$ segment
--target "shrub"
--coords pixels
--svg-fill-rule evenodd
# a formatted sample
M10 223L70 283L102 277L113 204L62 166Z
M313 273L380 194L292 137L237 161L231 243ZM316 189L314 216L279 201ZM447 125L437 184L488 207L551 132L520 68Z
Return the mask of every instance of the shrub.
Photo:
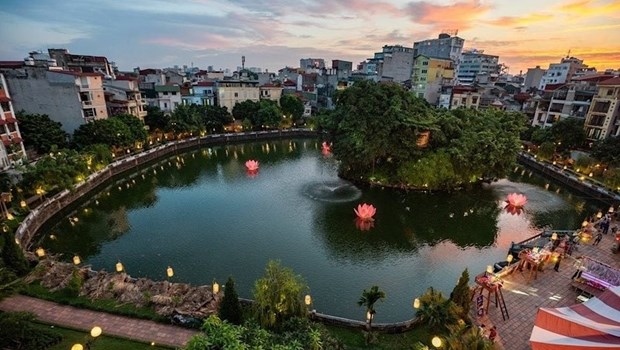
M462 313L462 309L453 302L444 298L441 292L437 292L431 287L425 294L420 297L420 308L417 310L416 315L421 321L426 323L431 327L438 327L443 329L447 329L447 327L456 323Z
M461 307L462 311L461 317L464 319L468 319L468 313L471 307L471 291L469 287L469 274L467 268L462 273L450 296L450 300L460 307Z
M42 350L58 343L62 340L62 336L58 333L36 327L33 322L35 318L33 314L22 312L16 312L12 313L0 313L0 349L27 350Z
M22 276L26 275L29 271L29 265L24 255L22 250L15 241L15 238L13 234L9 232L3 234L4 241L4 245L2 249L2 258L4 265L14 272L17 276Z
M223 320L225 320L233 324L237 324L238 325L242 323L243 319L242 311L237 292L236 291L234 281L230 276L225 285L224 291L224 295L221 304L220 302L219 317Z

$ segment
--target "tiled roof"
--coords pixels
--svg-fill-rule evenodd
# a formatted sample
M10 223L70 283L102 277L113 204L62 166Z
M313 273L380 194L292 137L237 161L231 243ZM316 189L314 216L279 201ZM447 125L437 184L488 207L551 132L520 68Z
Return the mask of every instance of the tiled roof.
M20 68L24 66L24 61L0 61L0 68Z
M557 84L546 84L544 90L545 91L554 91L566 85L565 83L559 83Z
M620 77L613 77L613 78L605 80L599 83L599 85L620 85Z
M211 81L200 81L195 83L192 85L197 86L210 87L215 85L215 83Z
M139 75L157 74L157 70L156 69L152 69L148 68L150 69L144 69L139 71Z
M116 76L115 80L128 81L136 81L139 80L135 77L131 76L126 76L122 75L120 76Z
M103 74L99 73L83 72L79 72L67 70L50 70L50 72L63 74L77 76L79 77L84 76L92 76L103 77Z

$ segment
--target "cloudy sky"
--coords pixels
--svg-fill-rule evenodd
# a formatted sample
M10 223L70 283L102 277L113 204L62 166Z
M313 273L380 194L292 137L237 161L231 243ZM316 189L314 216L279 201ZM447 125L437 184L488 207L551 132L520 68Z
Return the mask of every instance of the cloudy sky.
M286 66L299 66L299 58L345 59L357 63L371 56L384 45L399 44L412 47L412 42L436 37L443 30L458 30L458 35L465 39L465 47L481 49L486 53L498 55L514 75L536 65L545 67L569 53L600 69L620 67L620 0L446 0L424 1L390 0L76 0L70 1L31 0L3 0L0 15L0 60L22 60L29 51L64 47L72 53L106 56L123 70L129 70L136 66L156 68L187 64L205 68L211 64L216 69L235 68L241 65L241 56L245 54L247 67L259 67L273 71Z

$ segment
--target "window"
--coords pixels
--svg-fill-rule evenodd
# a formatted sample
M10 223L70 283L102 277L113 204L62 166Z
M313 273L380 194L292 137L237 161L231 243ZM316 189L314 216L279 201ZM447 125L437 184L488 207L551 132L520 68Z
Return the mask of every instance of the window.
M466 104L466 100L468 99L464 98L461 98L461 104Z
M179 103L178 102L174 102L174 106L176 109L179 105Z
M83 109L84 117L87 118L96 117L96 110L93 108Z
M238 94L236 91L234 94L235 99L236 98L238 98Z
M609 96L611 96L613 93L613 89L607 89L606 95Z
M168 94L168 92L163 92L163 95L167 96Z
M174 92L170 93L174 96L176 95L176 92Z
M164 102L164 109L168 109L168 103Z
M423 66L428 66L428 61L425 61L423 62L422 63Z
M472 104L477 104L478 101L478 97L472 97Z
M426 71L428 70L425 69L421 70L422 75L423 74L426 74L428 72Z

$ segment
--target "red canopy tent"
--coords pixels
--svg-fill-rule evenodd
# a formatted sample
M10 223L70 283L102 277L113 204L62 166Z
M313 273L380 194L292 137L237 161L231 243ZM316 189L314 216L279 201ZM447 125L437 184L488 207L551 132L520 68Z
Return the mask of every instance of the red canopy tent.
M620 349L620 286L609 288L600 295L583 303L561 308L539 308L530 340L532 350L575 350L579 349L590 350L601 350Z

